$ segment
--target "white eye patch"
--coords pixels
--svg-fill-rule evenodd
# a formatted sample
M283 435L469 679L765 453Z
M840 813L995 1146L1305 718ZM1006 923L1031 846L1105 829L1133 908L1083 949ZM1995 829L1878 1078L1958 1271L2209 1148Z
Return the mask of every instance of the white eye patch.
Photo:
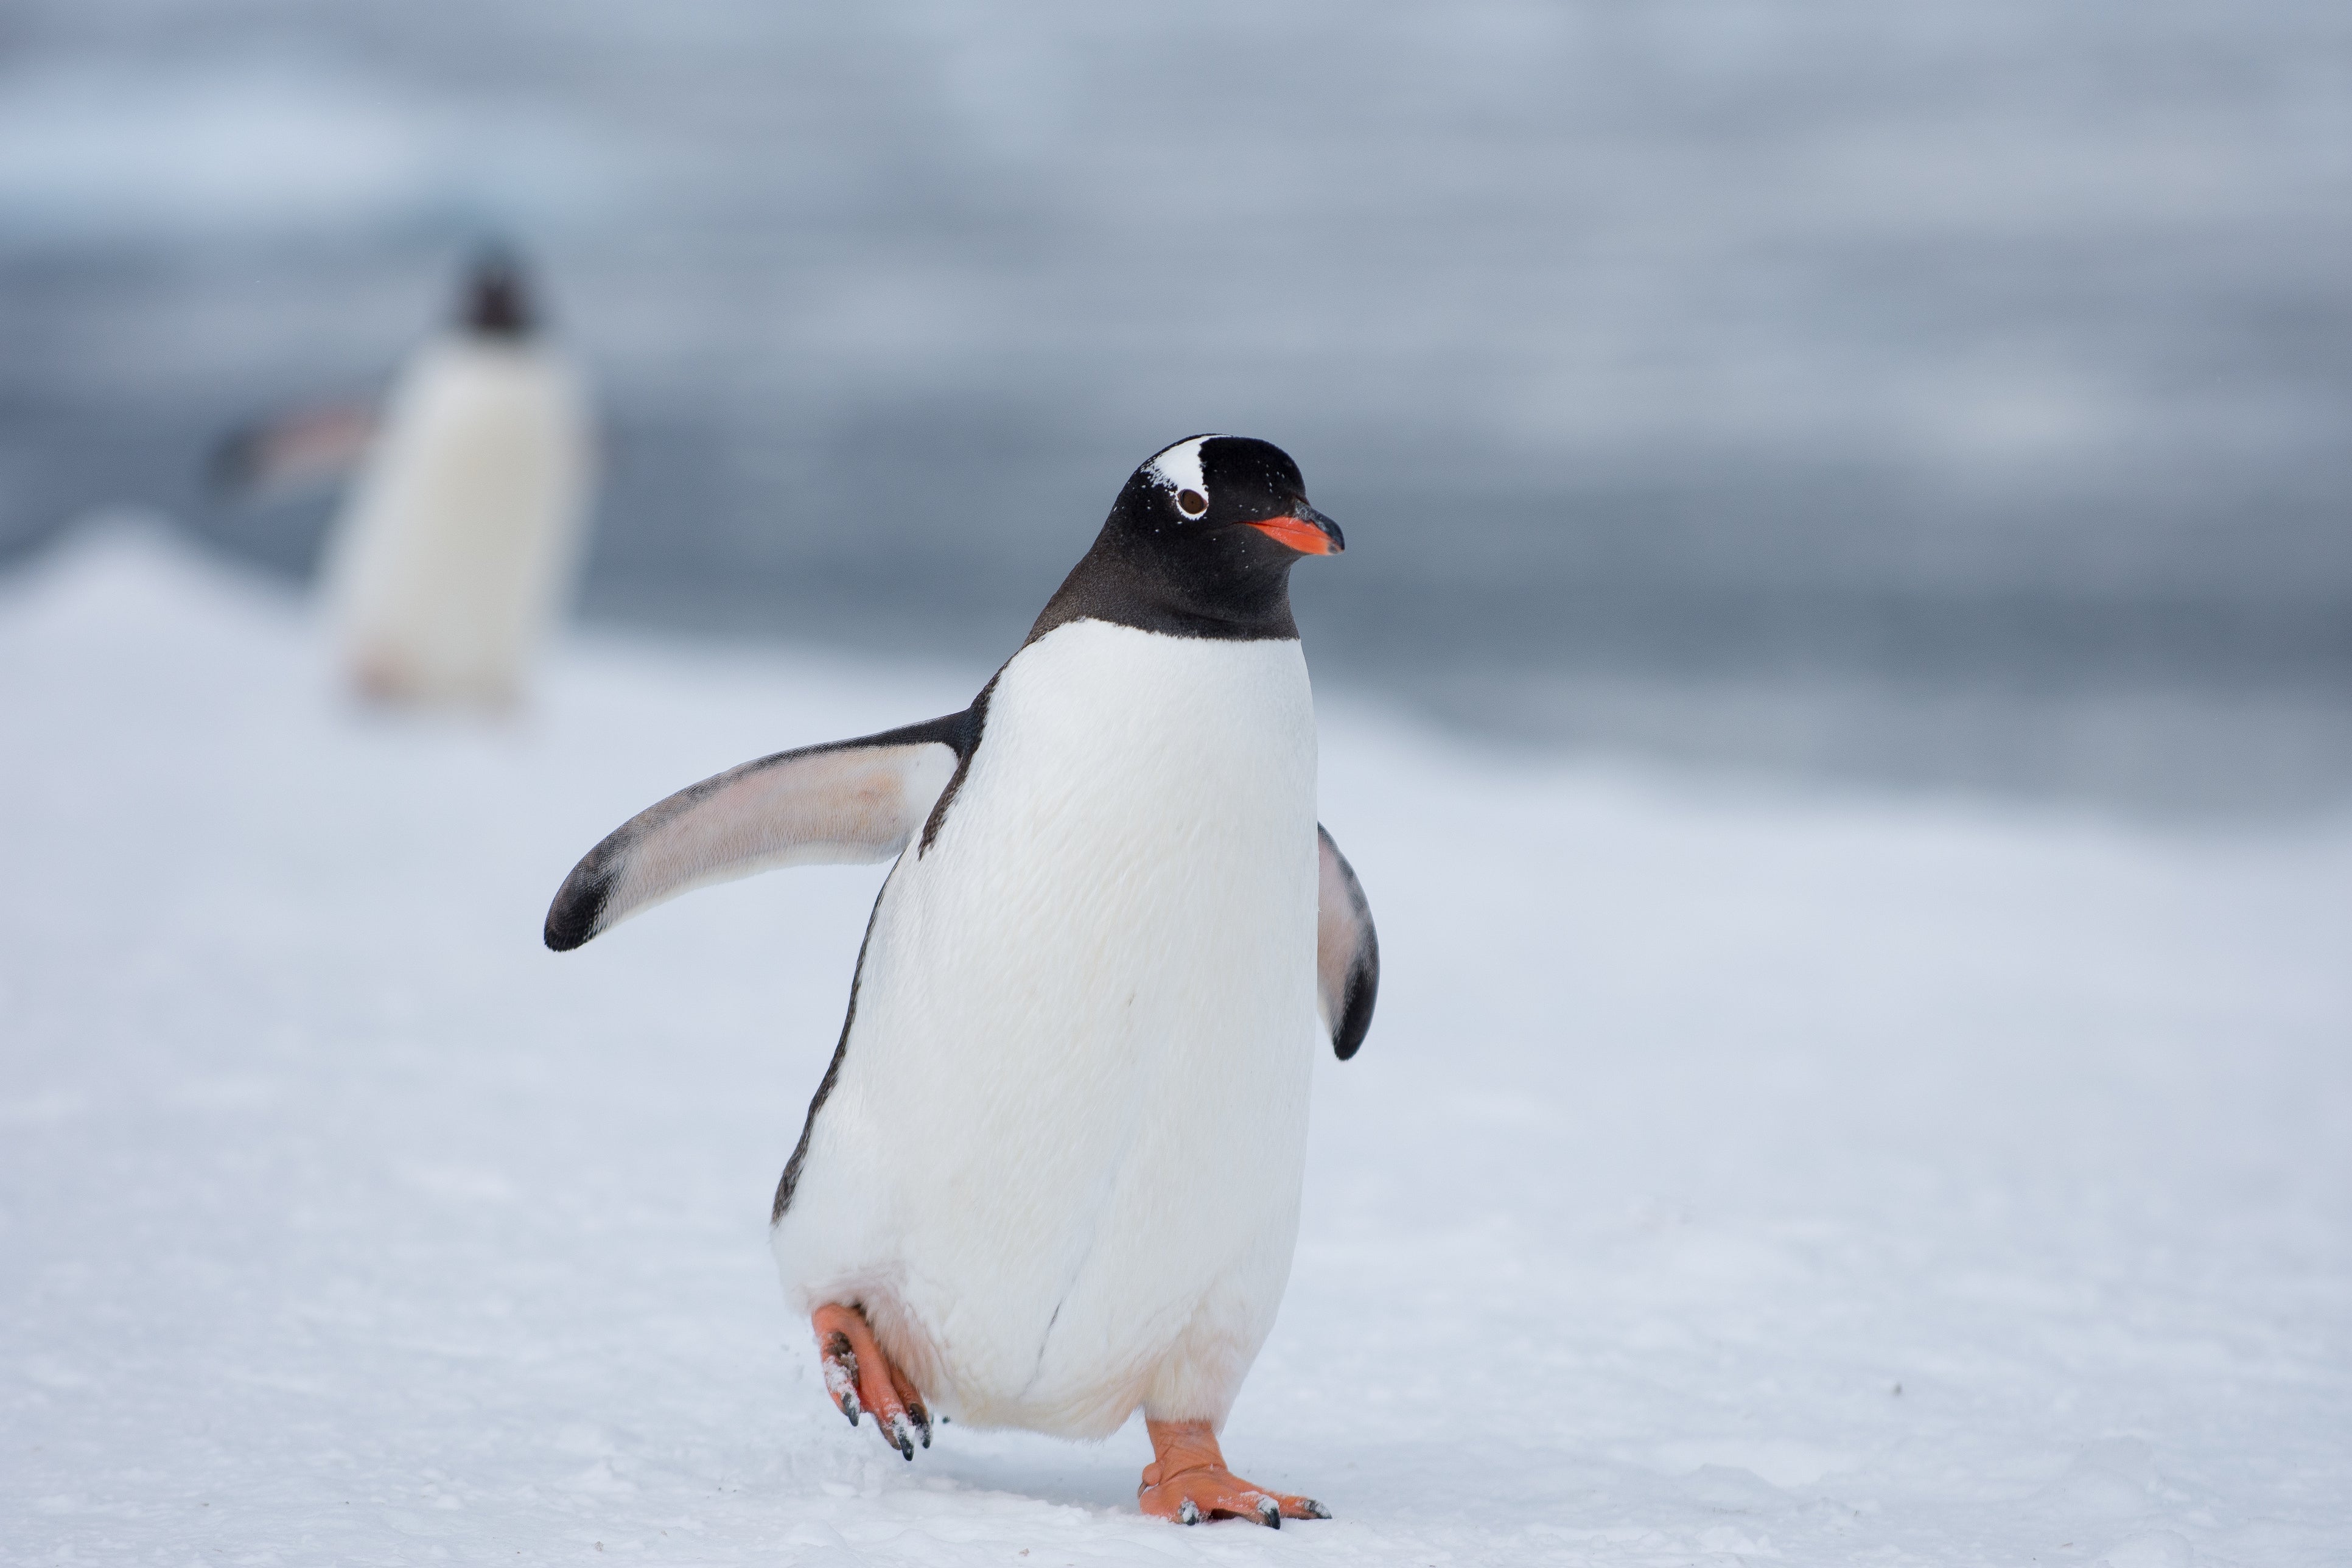
M1182 441L1162 451L1146 465L1146 472L1157 483L1173 493L1180 511L1188 518L1198 518L1208 510L1207 489L1202 474L1202 444L1215 437L1203 435Z

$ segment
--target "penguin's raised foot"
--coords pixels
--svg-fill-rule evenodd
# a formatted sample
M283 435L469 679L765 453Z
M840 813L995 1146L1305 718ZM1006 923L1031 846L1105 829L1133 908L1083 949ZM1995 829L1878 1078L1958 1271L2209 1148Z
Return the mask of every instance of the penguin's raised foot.
M827 1394L854 1426L862 1414L871 1412L885 1443L911 1462L917 1439L928 1449L931 1439L930 1419L915 1386L881 1349L860 1308L830 1303L817 1309L812 1318Z
M1206 1421L1162 1422L1146 1420L1157 1458L1144 1470L1139 1490L1139 1506L1149 1515L1188 1525L1216 1518L1238 1518L1278 1529L1283 1519L1329 1519L1330 1513L1312 1499L1267 1491L1236 1477L1225 1465L1215 1435Z

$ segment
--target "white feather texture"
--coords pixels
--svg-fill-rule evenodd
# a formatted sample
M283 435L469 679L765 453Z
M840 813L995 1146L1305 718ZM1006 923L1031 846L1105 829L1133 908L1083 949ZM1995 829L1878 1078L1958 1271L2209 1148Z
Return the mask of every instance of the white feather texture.
M326 588L345 658L357 683L372 694L406 700L505 705L520 696L530 657L572 584L592 474L593 447L584 397L569 364L545 346L451 337L427 345L413 359L392 393L383 433L336 524L326 565Z
M1187 489L1206 495L1201 448L1206 441L1217 438L1213 436L1200 436L1180 442L1157 454L1147 466L1147 470L1158 483L1167 489L1179 492Z
M829 1300L862 1304L883 1343L933 1403L960 1420L1086 1437L1109 1434L1139 1405L1154 1418L1223 1420L1276 1313L1296 1240L1313 1051L1317 1048L1315 736L1307 667L1297 641L1219 642L1080 621L1059 627L1016 656L997 680L981 743L930 849L903 855L878 900L838 1079L817 1116L793 1200L773 1236L786 1292L803 1312Z

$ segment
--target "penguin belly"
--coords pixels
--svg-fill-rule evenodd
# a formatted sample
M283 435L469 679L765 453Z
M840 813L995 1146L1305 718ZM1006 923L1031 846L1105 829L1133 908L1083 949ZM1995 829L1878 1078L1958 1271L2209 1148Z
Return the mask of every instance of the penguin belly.
M966 1422L1082 1436L1107 1436L1140 1404L1154 1419L1223 1421L1276 1314L1296 1239L1316 1026L1316 751L1309 682L1297 640L1214 641L1077 620L1030 644L999 674L980 741L929 844L905 851L876 903L839 1056L809 1123L804 1159L772 1237L787 1295L803 1313L829 1301L862 1306L883 1346L936 1406Z
M336 526L327 570L329 595L347 665L363 690L394 700L504 704L519 697L527 659L572 577L591 463L586 416L575 381L560 358L537 346L456 341L428 346L410 365L392 395L383 436Z

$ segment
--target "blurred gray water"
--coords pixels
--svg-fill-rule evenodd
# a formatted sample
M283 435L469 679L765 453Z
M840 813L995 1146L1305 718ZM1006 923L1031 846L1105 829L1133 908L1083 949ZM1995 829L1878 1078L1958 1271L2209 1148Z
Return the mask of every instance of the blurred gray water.
M2352 9L2340 2L1883 4L968 5L406 0L399 5L16 0L0 12L0 563L98 505L155 504L238 555L307 570L325 501L227 510L200 493L204 450L229 421L293 397L372 389L428 320L475 237L509 235L535 258L607 414L610 475L586 595L595 617L990 660L1008 650L1142 456L1198 429L1263 435L1290 448L1352 548L1299 571L1301 615L1324 688L1384 692L1493 735L1769 772L2239 813L2352 800Z

